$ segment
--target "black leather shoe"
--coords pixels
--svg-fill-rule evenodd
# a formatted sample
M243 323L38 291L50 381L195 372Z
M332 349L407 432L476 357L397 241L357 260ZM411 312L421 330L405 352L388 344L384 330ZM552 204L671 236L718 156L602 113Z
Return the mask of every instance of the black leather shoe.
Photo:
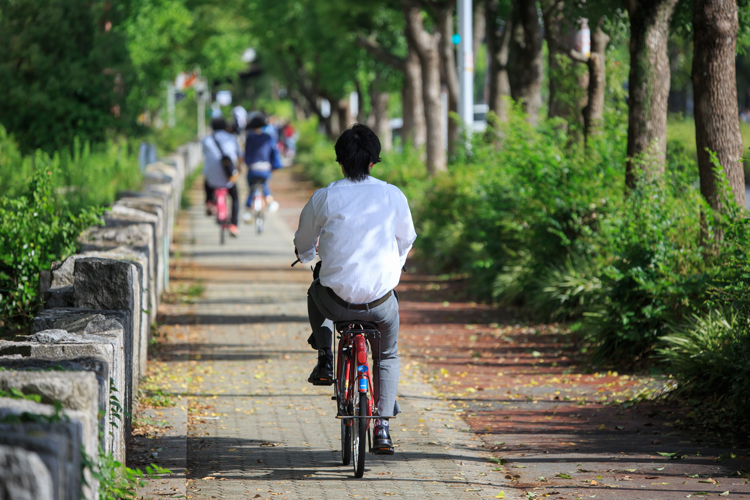
M374 427L374 433L372 447L372 453L378 455L394 455L394 448L387 426L379 425Z
M332 353L329 353L323 354L319 354L317 366L313 370L308 378L308 382L314 385L323 386L329 386L333 384Z

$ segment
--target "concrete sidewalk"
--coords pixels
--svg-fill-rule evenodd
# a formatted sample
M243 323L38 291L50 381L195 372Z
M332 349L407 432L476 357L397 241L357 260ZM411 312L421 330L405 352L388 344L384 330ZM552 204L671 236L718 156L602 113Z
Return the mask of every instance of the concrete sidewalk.
M310 331L306 313L306 291L312 275L306 266L289 267L293 259L292 230L285 221L294 220L293 207L267 217L266 232L260 236L244 225L241 236L219 246L218 227L202 213L198 192L193 192L196 203L190 211L181 249L183 271L177 270L173 287L200 280L206 291L195 303L175 305L160 312L162 328L181 334L170 337L172 355L161 362L161 370L178 370L187 363L186 404L166 411L148 410L154 419L168 418L173 428L151 440L151 449L162 450L151 462L167 467L181 462L173 454L186 450L186 471L174 470L174 476L152 481L139 492L139 498L176 498L182 495L198 499L271 498L303 499L444 497L453 499L498 497L506 482L481 447L481 442L435 393L408 359L402 359L400 402L403 413L390 424L397 452L392 458L369 455L364 479L353 479L353 467L340 465L340 429L330 388L313 387L305 381L317 358L305 341ZM281 172L274 188L284 190L284 177ZM514 498L506 488L504 498Z

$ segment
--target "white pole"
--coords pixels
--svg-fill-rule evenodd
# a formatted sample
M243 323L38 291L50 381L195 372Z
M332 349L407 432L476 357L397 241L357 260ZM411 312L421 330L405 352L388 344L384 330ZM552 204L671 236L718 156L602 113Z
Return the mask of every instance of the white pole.
M205 131L206 127L205 120L205 106L206 102L204 98L200 97L197 101L197 110L198 116L197 115L198 130L198 138L201 139L205 136Z
M458 0L457 10L458 24L458 33L460 38L458 59L459 65L459 80L460 86L459 109L459 115L470 133L473 122L473 79L474 75L473 32L472 26L473 16L472 0Z
M175 87L173 83L169 82L167 86L167 100L168 122L168 126L172 129L175 125Z

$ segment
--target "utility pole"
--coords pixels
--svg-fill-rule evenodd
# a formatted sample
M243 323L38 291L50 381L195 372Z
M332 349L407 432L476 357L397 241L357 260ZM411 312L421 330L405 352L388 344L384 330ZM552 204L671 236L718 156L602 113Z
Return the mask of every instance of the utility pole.
M176 125L175 116L175 85L171 80L167 85L167 101L168 123L168 127L172 128Z
M473 84L474 74L473 35L472 30L473 15L472 0L458 0L457 9L459 44L458 62L459 68L459 82L460 86L459 107L459 114L466 128L467 134L471 133L473 122Z
M193 86L195 93L195 97L197 104L197 110L198 138L201 139L206 135L206 122L205 118L206 108L206 104L210 99L210 94L208 91L207 79L199 76L196 80Z

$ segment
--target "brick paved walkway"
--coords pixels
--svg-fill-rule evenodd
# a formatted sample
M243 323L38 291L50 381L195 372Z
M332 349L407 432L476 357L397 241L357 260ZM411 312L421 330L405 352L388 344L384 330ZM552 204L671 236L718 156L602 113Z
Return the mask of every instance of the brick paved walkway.
M200 281L206 292L195 303L169 306L160 313L162 329L168 333L170 355L153 365L179 379L185 371L187 396L178 406L167 411L149 410L147 414L158 420L168 418L173 427L145 445L159 452L149 460L172 469L175 474L162 480L155 480L139 492L139 498L166 498L184 496L197 499L272 498L302 499L343 498L495 498L505 481L474 434L433 391L408 358L402 361L400 404L404 412L391 425L396 451L394 457L367 456L365 479L354 479L352 467L340 465L340 433L330 389L310 386L306 381L317 355L307 345L306 290L312 276L308 268L289 266L293 259L292 232L286 221L294 220L294 205L268 218L266 232L259 236L245 226L240 238L219 246L217 226L197 206L189 212L189 226L184 228L181 267L174 273L173 288ZM291 189L288 173L274 180L276 189ZM179 424L187 420L186 440ZM187 460L181 462L179 450L186 450ZM505 498L513 498L506 488Z

